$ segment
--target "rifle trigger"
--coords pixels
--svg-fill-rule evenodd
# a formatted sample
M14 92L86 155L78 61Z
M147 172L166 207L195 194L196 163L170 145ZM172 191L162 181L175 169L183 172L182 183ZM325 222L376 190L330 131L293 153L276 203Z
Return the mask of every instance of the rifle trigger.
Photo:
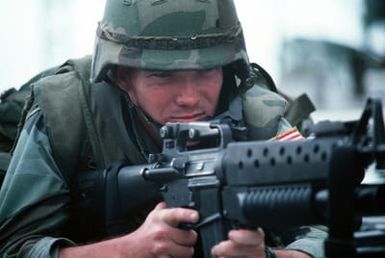
M196 229L196 226L194 224L188 223L180 223L178 226L178 228L185 230Z
M199 228L204 226L210 223L212 223L212 222L221 218L221 214L220 213L217 213L213 214L205 218L201 221L199 223L195 224L194 229L199 229Z

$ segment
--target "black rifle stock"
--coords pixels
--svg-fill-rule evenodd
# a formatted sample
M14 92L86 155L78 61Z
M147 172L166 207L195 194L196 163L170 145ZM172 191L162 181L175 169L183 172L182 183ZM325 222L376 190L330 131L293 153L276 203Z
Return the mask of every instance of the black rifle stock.
M293 226L319 224L326 224L329 228L329 237L324 244L327 257L380 257L385 254L385 244L378 239L384 239L385 232L376 232L376 236L356 235L363 216L385 215L385 192L383 184L365 185L361 184L367 166L374 163L380 168L384 168L385 156L385 134L381 103L376 100L369 100L360 120L352 122L326 122L318 124L311 130L315 136L311 139L288 142L256 141L233 142L234 129L226 123L212 122L178 123L170 123L161 128L161 135L164 141L162 153L150 155L150 164L141 166L120 166L109 172L105 172L105 197L103 207L108 208L103 215L104 224L109 234L116 234L124 228L124 219L137 203L152 199L159 191L169 207L186 207L199 210L200 220L196 225L181 225L181 227L194 228L199 232L204 252L204 257L210 257L211 247L225 239L228 231L237 227L254 228L261 227L277 231ZM194 149L198 142L205 144L206 140L217 143L210 147Z

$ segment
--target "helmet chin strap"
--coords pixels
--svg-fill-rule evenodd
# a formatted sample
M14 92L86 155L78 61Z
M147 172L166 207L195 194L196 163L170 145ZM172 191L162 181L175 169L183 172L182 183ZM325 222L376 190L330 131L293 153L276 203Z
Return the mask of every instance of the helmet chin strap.
M144 127L147 132L157 145L160 147L162 146L162 140L159 133L160 129L163 125L157 122L153 119L139 106L135 105L130 101L133 107L135 115L136 113L137 118L139 121Z
M163 125L157 122L140 107L141 106L135 105L133 104L134 109L140 120L143 122L146 127L150 127L153 130L157 132L159 132L160 129Z

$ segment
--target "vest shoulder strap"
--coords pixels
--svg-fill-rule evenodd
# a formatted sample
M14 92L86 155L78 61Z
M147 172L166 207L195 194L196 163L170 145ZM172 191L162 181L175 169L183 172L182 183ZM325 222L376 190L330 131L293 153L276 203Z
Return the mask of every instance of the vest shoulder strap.
M49 135L55 157L59 165L71 179L74 171L93 168L104 168L114 162L124 160L132 164L145 163L146 161L128 134L124 121L128 119L122 112L124 100L123 93L116 87L103 82L93 84L88 80L92 57L86 57L81 59L69 60L58 69L55 75L44 78L33 87L34 103L40 106L49 131Z
M43 78L33 85L33 105L39 106L41 110L48 130L48 134L55 159L63 172L63 175L68 179L76 169L80 161L81 153L85 148L84 144L84 140L87 136L81 107L79 97L78 89L82 83L79 79L77 74L70 65L64 63L57 71L55 75Z
M111 81L91 84L89 80L91 60L79 59L81 60L71 60L70 63L78 73L82 83L79 89L80 105L81 105L84 122L93 152L94 157L98 167L105 167L118 160L123 160L131 164L146 163L146 159L137 147L128 132L126 123L131 123L128 113L128 105L125 94Z

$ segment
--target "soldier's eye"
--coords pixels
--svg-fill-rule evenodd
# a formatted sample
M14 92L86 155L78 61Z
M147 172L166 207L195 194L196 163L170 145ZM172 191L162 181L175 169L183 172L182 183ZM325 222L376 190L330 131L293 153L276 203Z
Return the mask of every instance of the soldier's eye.
M162 71L158 72L150 72L148 75L148 77L155 78L168 78L172 75L171 74L170 72L165 72Z

